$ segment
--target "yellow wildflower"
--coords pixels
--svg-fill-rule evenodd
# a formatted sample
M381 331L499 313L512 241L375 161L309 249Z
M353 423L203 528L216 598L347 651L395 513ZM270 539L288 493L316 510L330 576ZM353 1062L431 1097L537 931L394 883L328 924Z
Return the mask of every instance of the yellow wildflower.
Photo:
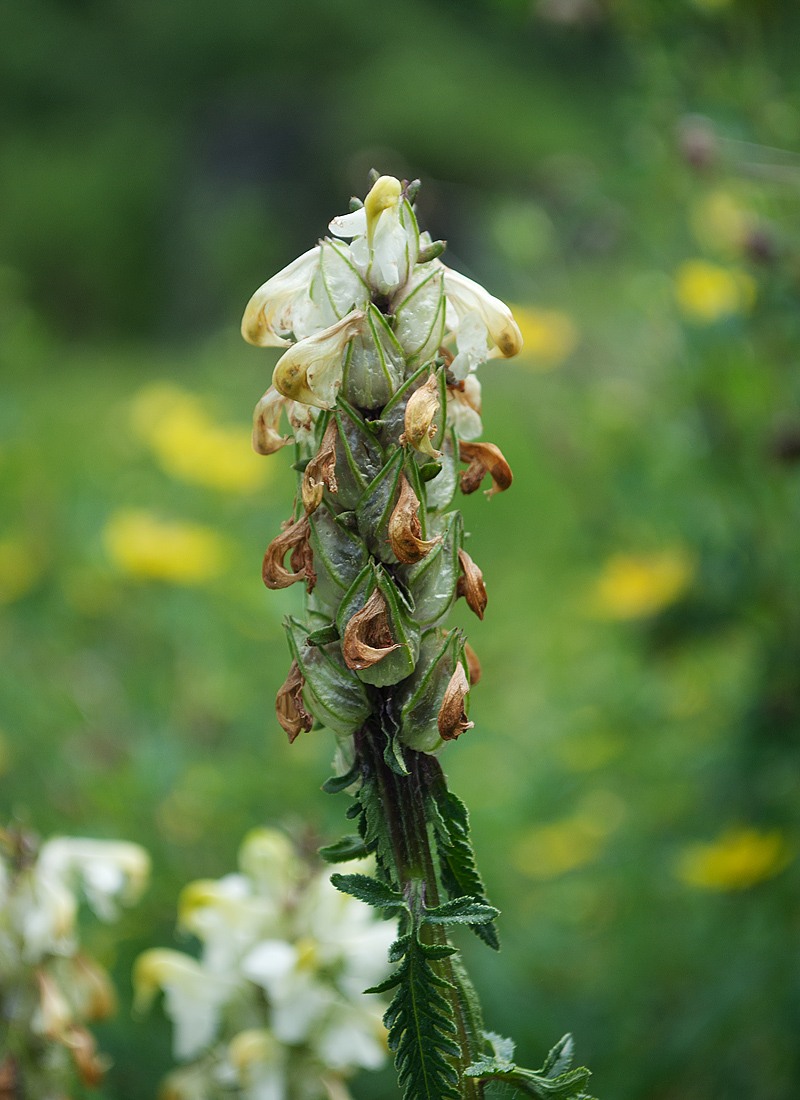
M263 484L268 467L252 451L250 427L218 425L209 417L197 397L180 388L166 383L155 383L144 388L134 399L131 410L132 425L139 438L149 446L164 471L172 477L191 483L226 491L247 492Z
M729 256L734 256L740 253L753 223L753 214L731 191L716 189L703 196L694 206L690 219L693 233L699 243L705 247Z
M755 299L756 289L754 279L741 268L728 268L700 259L686 261L678 270L675 277L676 295L680 307L687 317L700 323L711 323L730 316L749 312Z
M618 620L634 619L652 615L673 603L687 590L693 574L693 563L684 551L673 550L650 554L614 554L606 563L595 585L594 608L600 617Z
M136 578L161 580L184 585L202 584L218 576L224 568L226 549L223 539L216 531L200 525L175 521L162 521L146 510L121 510L111 516L104 529L105 547L111 560L120 571Z
M41 577L41 567L30 547L17 538L7 538L0 541L0 604L13 602L30 592Z
M522 360L528 360L537 370L548 370L557 367L565 361L574 350L578 342L578 330L569 315L561 311L514 306L513 313L523 337L523 346L520 355Z
M793 857L786 839L779 831L761 832L753 828L739 827L727 831L716 842L691 844L682 852L676 864L675 873L683 883L697 888L720 891L744 890L777 874L787 866Z
M625 813L625 805L619 797L611 791L597 790L588 795L573 816L548 824L535 827L522 835L512 849L511 858L516 867L528 876L542 881L552 879L595 862L601 853L607 838L620 825Z

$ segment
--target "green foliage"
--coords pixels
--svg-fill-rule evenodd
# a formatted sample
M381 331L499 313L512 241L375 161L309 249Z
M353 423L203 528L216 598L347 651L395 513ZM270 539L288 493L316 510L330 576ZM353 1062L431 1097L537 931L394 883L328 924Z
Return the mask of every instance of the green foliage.
M435 963L443 958L443 945L421 943L416 930L397 941L391 956L400 962L395 972L385 981L367 992L385 992L396 989L394 997L383 1019L389 1031L389 1045L395 1056L399 1082L405 1100L460 1100L458 1077L450 1061L459 1055L459 1048L454 1041L456 1027L452 1019L449 1002L442 995L442 990L453 989L453 985L434 971Z
M407 904L402 894L376 879L362 874L351 874L347 875L335 874L331 876L331 883L342 892L349 894L374 907L384 909L391 913L407 908Z
M492 1054L482 1058L465 1070L467 1076L484 1080L498 1080L512 1085L520 1091L539 1100L591 1100L583 1089L591 1073L585 1068L570 1070L573 1054L573 1040L571 1035L564 1036L549 1053L540 1071L525 1070L513 1063L514 1043L488 1031L484 1036L492 1049Z

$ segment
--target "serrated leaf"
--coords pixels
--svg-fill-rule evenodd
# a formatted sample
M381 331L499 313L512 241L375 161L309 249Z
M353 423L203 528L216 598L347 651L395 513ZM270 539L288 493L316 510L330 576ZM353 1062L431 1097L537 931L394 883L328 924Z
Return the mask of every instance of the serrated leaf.
M362 838L355 835L347 835L331 845L321 847L318 851L319 856L326 862L334 864L364 858L369 854Z
M402 894L380 881L364 874L333 874L330 879L331 883L339 890L354 897L376 908L395 910L408 907Z
M322 785L321 789L326 793L335 794L344 790L359 778L361 771L361 762L358 756L350 769L343 775L329 777Z
M570 1069L573 1058L574 1050L574 1042L572 1034L568 1033L551 1049L546 1058L541 1071L545 1076L556 1077Z
M483 924L491 922L499 915L499 911L487 904L481 902L472 897L465 896L453 899L434 908L424 910L421 918L423 922L434 924Z
M503 1037L496 1033L492 1032L484 1032L484 1037L490 1044L493 1050L495 1059L501 1062L513 1063L516 1044L512 1039Z

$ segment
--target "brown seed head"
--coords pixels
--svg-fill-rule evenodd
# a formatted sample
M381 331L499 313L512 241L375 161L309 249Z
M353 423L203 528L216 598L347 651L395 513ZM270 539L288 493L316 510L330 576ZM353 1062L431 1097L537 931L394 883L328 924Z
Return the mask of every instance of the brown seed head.
M462 573L457 582L456 597L464 597L470 609L482 620L488 599L482 573L480 569L463 549L459 549L458 555Z
M388 626L386 604L380 590L376 588L359 612L353 615L346 626L343 639L343 656L348 667L354 670L364 670L376 664L392 651L400 647L400 643L394 643Z
M302 691L305 682L297 661L293 660L286 680L278 692L276 699L276 713L279 723L287 734L291 745L302 730L307 732L312 728L313 718L305 709L302 698Z
M469 643L465 643L465 654L469 679L470 687L474 687L482 678L482 670L480 662L475 652Z
M338 493L338 485L335 475L335 467L336 461L335 448L337 429L336 420L332 417L326 429L317 455L308 463L302 479L301 492L303 502L307 515L313 513L322 501L324 489L327 487L330 493Z
M463 666L459 661L445 691L438 717L438 727L440 736L444 740L453 740L457 738L468 729L474 726L473 722L469 722L463 705L470 688Z
M477 490L487 473L492 476L492 488L486 491L487 498L510 487L513 479L513 475L509 465L499 448L493 444L485 442L466 442L462 440L460 444L460 453L461 461L469 463L467 470L461 473L461 492L467 495Z
M400 495L389 519L388 528L389 541L393 552L399 561L406 564L412 564L421 560L441 540L440 536L427 541L420 538L421 526L418 516L420 502L405 475L400 476Z
M434 449L431 440L437 429L433 419L440 407L439 387L436 376L432 373L426 382L413 393L407 402L404 420L405 431L400 438L400 443L407 443L422 453L429 455L433 459L438 459L442 453Z
M262 577L265 585L273 590L287 587L296 582L304 579L310 581L314 571L308 572L313 557L308 541L310 526L306 515L301 519L291 524L270 543L265 554L262 569ZM295 572L288 572L283 565L286 553L292 549L291 565Z

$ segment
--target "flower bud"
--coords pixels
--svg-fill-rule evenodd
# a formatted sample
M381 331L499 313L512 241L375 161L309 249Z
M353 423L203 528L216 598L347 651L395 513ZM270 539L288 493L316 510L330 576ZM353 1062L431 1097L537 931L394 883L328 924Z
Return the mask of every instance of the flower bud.
M279 690L276 699L276 713L279 723L287 734L291 745L302 730L309 731L313 725L313 718L304 708L302 698L302 691L305 682L297 661L293 660L287 679Z
M511 469L499 448L493 444L485 442L472 442L460 441L460 460L469 463L467 470L461 473L461 490L466 496L477 490L487 473L492 477L492 488L486 491L486 496L490 497L497 493L508 489L512 482L513 476Z
M308 544L309 524L307 516L291 524L270 543L265 554L262 569L262 576L265 586L274 590L287 587L296 582L304 579L313 586L315 578L313 570L313 555ZM290 563L295 572L286 571L283 563L286 554L291 548L292 552Z
M464 549L459 549L458 554L459 561L463 575L459 577L456 590L457 597L465 597L468 606L482 621L488 598L481 571Z
M372 247L375 229L381 214L388 209L394 209L398 206L402 192L402 184L394 177L385 175L378 178L365 199L364 206L366 214L368 244Z
M301 485L301 496L307 514L313 513L322 501L325 487L334 495L339 491L335 474L337 426L335 418L331 418L322 439L320 448L315 457L310 460L304 472Z
M393 641L388 625L386 602L377 586L362 609L354 614L348 622L344 632L342 649L345 661L349 668L358 671L366 669L376 664L394 650L400 648L400 644Z
M320 258L320 246L316 246L299 257L260 287L252 296L246 308L241 325L242 335L247 342L257 346L290 346L290 341L284 337L294 332L295 319L294 314L303 300L308 298L310 286Z
M479 284L441 264L444 271L444 287L446 296L460 318L473 311L477 313L487 328L489 335L496 345L496 354L508 358L518 354L522 347L522 335L508 306L500 300L491 295Z
M440 409L439 382L436 375L432 373L424 384L411 395L406 406L404 421L405 432L400 436L400 442L409 444L417 450L435 459L440 458L442 453L434 449L431 441L437 430L437 425L433 423L436 412Z
M464 731L475 726L473 722L468 721L464 707L470 688L463 666L459 660L445 691L437 722L440 736L445 741L457 739Z
M286 398L278 392L274 386L270 387L255 406L253 417L252 445L257 454L268 455L276 452L291 441L291 437L281 435L279 429L281 411L288 403Z
M363 311L355 310L328 328L305 338L288 349L277 363L273 375L273 384L280 393L293 400L319 408L330 409L335 403L338 390L342 383L343 369L342 356L347 343L360 331L365 315Z
M422 540L421 535L421 525L418 515L421 504L404 473L400 475L400 495L389 519L388 528L389 541L393 552L399 561L405 564L412 564L422 559L440 540L440 535L431 540Z

